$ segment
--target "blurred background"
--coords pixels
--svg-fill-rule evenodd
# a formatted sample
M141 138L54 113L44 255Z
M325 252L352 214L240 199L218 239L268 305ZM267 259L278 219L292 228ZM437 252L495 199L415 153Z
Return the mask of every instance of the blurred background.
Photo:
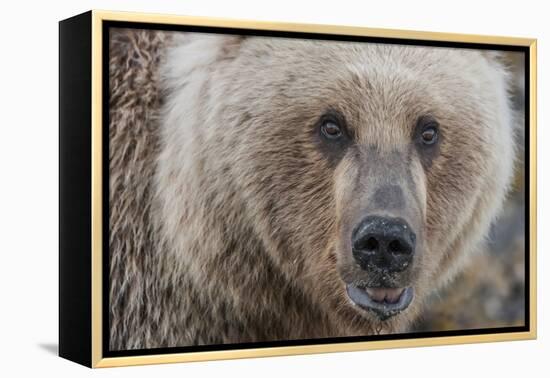
M431 297L424 315L411 331L415 332L439 330L451 330L519 326L524 325L525 317L525 172L524 156L525 126L524 120L525 88L524 53L508 52L503 55L502 59L512 74L511 94L514 108L517 112L518 122L516 141L519 155L516 163L514 184L506 202L500 218L493 224L489 237L489 241L482 252L477 254L464 271L448 287Z

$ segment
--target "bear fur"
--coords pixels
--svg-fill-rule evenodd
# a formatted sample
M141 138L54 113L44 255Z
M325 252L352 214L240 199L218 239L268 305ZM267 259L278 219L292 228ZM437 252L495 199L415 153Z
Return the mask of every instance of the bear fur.
M513 117L508 98L507 72L496 56L477 50L199 34L113 28L110 38L109 83L110 234L109 245L110 284L109 291L110 350L117 350L317 338L403 332L419 314L428 295L449 282L479 248L506 195L513 172ZM346 204L358 202L356 184L370 160L358 160L350 153L329 158L311 131L320 114L329 107L345 114L354 131L354 145L372 147L382 158L408 144L410 126L419 114L435 114L442 127L442 140L435 157L426 166L413 150L407 159L422 221L422 252L414 266L415 299L407 310L384 321L354 307L346 296L342 281L342 264L346 263L344 220L350 217Z

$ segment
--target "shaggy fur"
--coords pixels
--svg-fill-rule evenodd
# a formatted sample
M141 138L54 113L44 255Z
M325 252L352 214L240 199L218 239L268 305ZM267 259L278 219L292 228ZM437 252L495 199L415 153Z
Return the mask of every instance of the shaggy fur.
M329 337L403 331L417 315L427 295L449 281L478 246L499 210L509 184L513 167L512 118L507 97L506 73L496 58L473 50L448 49L194 34L120 30L112 32L110 51L110 281L110 346L111 350ZM408 178L410 194L417 199L419 246L408 283L415 287L415 300L404 313L384 321L354 306L346 296L343 278L360 275L349 256L349 230L357 222L362 206L372 198L372 178L402 180L401 170ZM328 109L335 109L346 117L354 143L337 154L326 149L315 132L318 119ZM418 116L432 114L441 124L442 140L436 155L427 160L411 147L411 131ZM395 167L381 172L380 167Z

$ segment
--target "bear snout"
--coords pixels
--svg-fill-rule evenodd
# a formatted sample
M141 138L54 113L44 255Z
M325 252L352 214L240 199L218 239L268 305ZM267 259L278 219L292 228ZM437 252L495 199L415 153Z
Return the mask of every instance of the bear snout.
M355 228L352 234L352 252L354 259L363 270L368 271L383 271L390 274L403 272L410 266L415 253L416 239L416 235L410 226L403 219L397 218L370 215L363 218Z

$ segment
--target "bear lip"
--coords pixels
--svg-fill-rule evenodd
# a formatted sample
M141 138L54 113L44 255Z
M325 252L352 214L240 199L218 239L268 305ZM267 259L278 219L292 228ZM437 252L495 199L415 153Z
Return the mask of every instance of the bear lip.
M380 303L384 302L394 304L398 301L402 294L405 288L371 288L367 287L365 290L371 299L376 302Z
M414 298L414 291L412 287L400 288L361 288L351 284L346 284L346 290L349 298L354 304L361 308L375 313L381 320L385 320L398 314L407 308Z

